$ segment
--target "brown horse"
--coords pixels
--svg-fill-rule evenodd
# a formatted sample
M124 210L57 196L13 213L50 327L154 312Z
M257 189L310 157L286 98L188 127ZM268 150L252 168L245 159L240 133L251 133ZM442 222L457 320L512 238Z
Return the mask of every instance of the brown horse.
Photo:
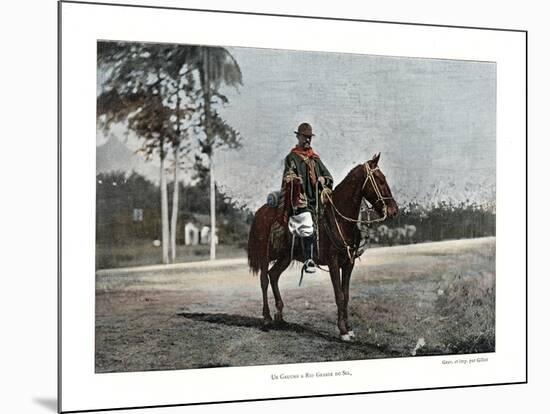
M334 291L338 315L338 326L341 340L348 341L355 336L348 320L349 287L351 275L361 240L361 234L357 224L363 197L367 200L381 217L378 221L397 215L398 208L384 175L377 165L381 154L377 154L370 160L353 168L332 193L325 193L323 208L318 221L317 237L319 246L314 255L316 264L328 266ZM286 226L275 244L271 226L280 221L281 214L278 210L264 205L256 213L250 230L248 244L248 259L250 268L254 274L260 273L260 277L263 300L263 312L264 324L268 325L272 322L267 297L268 284L271 284L276 306L275 321L283 322L283 303L278 285L279 276L290 264L293 259L303 261L303 251L297 242L291 255L292 237ZM290 203L286 202L284 208L288 209ZM295 182L293 190L300 184ZM285 210L284 215L291 214ZM271 262L275 263L269 268Z

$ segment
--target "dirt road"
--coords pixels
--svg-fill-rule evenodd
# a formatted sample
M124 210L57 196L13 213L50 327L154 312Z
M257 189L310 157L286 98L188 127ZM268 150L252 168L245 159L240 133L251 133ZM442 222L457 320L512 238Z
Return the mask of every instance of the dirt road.
M495 259L495 238L483 238L368 250L356 264L352 277L350 292L350 320L358 337L351 343L340 342L336 326L336 309L329 273L318 272L316 276L306 276L302 286L298 288L299 266L290 267L281 277L280 285L285 305L285 325L262 331L261 311L262 307L259 277L250 274L244 259L215 263L178 266L169 269L149 268L97 272L96 278L96 372L115 372L274 364L395 357L416 355L494 352Z

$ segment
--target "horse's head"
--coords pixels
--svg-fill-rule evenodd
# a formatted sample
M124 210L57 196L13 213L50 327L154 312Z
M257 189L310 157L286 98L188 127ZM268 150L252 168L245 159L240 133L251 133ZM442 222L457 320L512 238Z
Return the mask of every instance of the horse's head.
M378 153L370 160L364 164L364 168L365 180L362 189L362 195L373 207L378 214L384 216L384 209L385 211L385 215L390 218L396 216L398 212L398 206L394 199L385 176L378 166L378 164L380 157L380 153Z

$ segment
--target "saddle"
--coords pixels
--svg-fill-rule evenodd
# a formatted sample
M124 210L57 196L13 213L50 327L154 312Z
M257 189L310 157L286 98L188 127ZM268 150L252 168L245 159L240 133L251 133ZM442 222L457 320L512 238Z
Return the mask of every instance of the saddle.
M276 217L271 226L269 238L270 244L276 251L287 246L288 240L290 233L288 228L289 216L292 211L292 205L299 208L307 206L307 200L303 191L302 182L298 176L294 175L290 175L285 178L285 182L281 190L272 192L268 195L267 204L270 208L277 208ZM324 220L322 212L323 204L320 199L320 203L319 220ZM314 212L314 222L317 222Z
M271 246L276 250L278 250L285 247L287 242L289 233L288 228L289 215L291 214L293 206L301 206L306 205L307 201L303 192L302 181L296 174L290 174L284 178L282 190L271 192L267 198L267 205L271 208L276 209L276 216L271 226L269 240Z

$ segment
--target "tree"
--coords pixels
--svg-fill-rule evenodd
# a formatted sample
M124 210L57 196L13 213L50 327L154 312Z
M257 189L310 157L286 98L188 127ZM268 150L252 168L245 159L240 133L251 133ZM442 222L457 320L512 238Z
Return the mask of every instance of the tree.
M215 148L224 145L234 149L240 146L238 133L221 118L213 107L217 102L225 103L229 100L220 93L220 86L224 84L235 87L242 84L242 75L239 65L232 55L223 47L214 47L196 46L189 49L188 62L198 69L202 93L203 107L201 123L203 127L205 138L200 143L202 151L208 157L210 174L210 209L211 227L210 254L211 261L216 258L216 214L214 152Z
M189 137L187 131L191 124L191 120L195 110L194 103L195 99L194 92L194 83L193 78L189 72L182 77L179 70L174 76L175 100L175 113L173 116L175 119L175 134L172 142L172 146L174 165L174 174L173 179L174 185L172 201L172 214L170 224L170 242L172 257L172 262L176 262L177 251L176 247L177 231L177 224L179 212L179 193L180 183L179 174L181 153L188 154L189 150L188 146L183 146L184 142L187 142ZM186 106L181 102L185 96L189 102Z
M116 122L126 122L127 127L144 140L141 152L149 159L158 152L160 160L160 181L162 236L162 263L169 263L170 231L168 221L168 204L166 170L165 165L168 152L170 147L174 148L176 180L179 166L179 154L182 149L183 130L182 124L193 110L181 102L189 89L184 80L190 82L191 78L182 73L183 62L186 55L185 49L180 46L114 42L98 42L98 63L101 68L102 78L100 84L101 90L97 104L97 115L100 126L106 131ZM175 234L172 243L172 249L175 253ZM173 229L177 218L177 209L173 220Z
M214 149L223 145L232 148L239 148L239 134L221 118L215 108L216 104L228 102L227 98L219 92L222 85L236 86L242 83L242 74L236 61L226 49L219 47L187 46L113 42L99 42L98 47L98 61L103 68L100 84L102 91L98 98L98 119L106 131L113 123L126 121L128 127L144 140L142 151L148 159L158 153L160 160L161 204L163 263L169 263L168 245L170 241L173 261L176 257L176 235L179 195L179 172L181 155L190 149L182 144L189 141L188 130L194 127L191 120L196 117L205 137L199 140L200 151L208 157L210 173L211 259L215 258L215 234L216 224L215 201ZM168 222L167 182L165 169L166 157L171 148L174 161L174 193L170 229ZM195 90L195 79L193 74L197 75L201 91ZM200 99L202 104L197 108L195 102Z

